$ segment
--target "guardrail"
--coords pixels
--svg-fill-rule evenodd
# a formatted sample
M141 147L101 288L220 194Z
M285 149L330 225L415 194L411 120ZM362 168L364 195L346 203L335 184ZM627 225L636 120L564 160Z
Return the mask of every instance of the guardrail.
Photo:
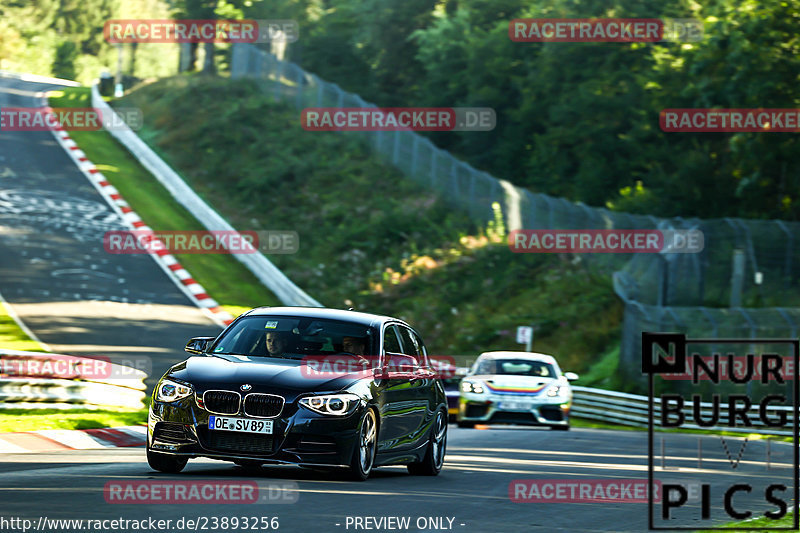
M570 411L572 416L586 419L636 427L648 427L648 397L644 396L577 386L573 386L573 403ZM755 427L740 428L723 426L703 427L688 423L680 425L680 429L694 429L770 435L791 436L794 432L790 429L772 429L761 421L759 414L759 408L756 404L746 413ZM777 406L768 406L765 415L772 420L776 419L780 412L785 412L789 422L793 416L791 407ZM653 398L654 426L661 427L661 398ZM700 407L700 416L705 420L712 419L711 402L701 402ZM693 403L686 399L682 411L686 420L693 420ZM727 409L723 409L720 417L727 416Z
M107 131L115 138L160 182L176 201L189 211L194 217L210 231L236 231L232 226L187 185L184 180L127 126L119 126L125 122L117 116L114 128ZM323 306L297 286L280 270L260 252L249 254L231 254L246 266L264 285L270 289L283 304L319 307ZM96 85L92 85L92 106L102 112L103 116L110 116L115 111L103 100Z
M26 73L21 73L0 69L0 77L7 78L17 79L28 82L52 84L62 85L74 87L78 87L82 84L73 80L69 80Z
M96 359L58 354L5 350L0 349L0 409L20 409L119 408L140 409L144 407L146 373L140 370L110 362L107 358Z

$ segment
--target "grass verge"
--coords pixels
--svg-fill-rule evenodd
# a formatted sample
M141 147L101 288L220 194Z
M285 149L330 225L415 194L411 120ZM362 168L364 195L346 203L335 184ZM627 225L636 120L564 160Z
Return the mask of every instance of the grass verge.
M160 183L122 146L106 131L70 131L70 135L114 187L146 223L156 231L184 231L205 229L199 221L178 203ZM176 254L175 256L192 275L206 290L209 295L235 316L252 307L278 304L278 300L249 270L232 256L224 254ZM76 87L55 91L49 94L50 105L54 108L67 107L90 107L90 88Z
M696 533L715 533L723 528L727 531L735 531L741 533L759 533L765 530L765 528L791 528L793 525L794 515L790 511L787 515L779 519L775 520L764 517L754 519L743 522L733 522L720 526L715 530L701 530Z
M29 338L8 312L5 305L0 301L0 346L4 349L37 352L46 352L39 343Z
M35 431L49 429L94 429L110 427L147 424L147 409L135 410L96 410L78 409L72 410L44 409L33 411L25 409L7 409L0 411L0 432L14 432Z
M624 386L617 371L619 363L620 348L620 344L615 344L609 349L585 373L580 375L579 380L574 384L582 386L621 391Z

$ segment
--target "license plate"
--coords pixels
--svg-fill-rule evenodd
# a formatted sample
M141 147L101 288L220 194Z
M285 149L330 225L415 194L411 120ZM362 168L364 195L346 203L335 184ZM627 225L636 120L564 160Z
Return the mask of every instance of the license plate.
M260 420L243 418L212 416L209 417L209 430L229 431L250 433L263 434L272 434L273 424L273 420Z
M518 411L528 411L532 409L533 405L528 402L524 402L507 401L503 402L500 402L499 406L501 410Z

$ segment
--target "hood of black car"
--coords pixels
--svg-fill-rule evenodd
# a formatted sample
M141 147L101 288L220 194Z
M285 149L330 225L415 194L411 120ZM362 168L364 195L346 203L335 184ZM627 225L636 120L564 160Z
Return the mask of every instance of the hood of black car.
M311 375L299 360L223 355L192 357L174 366L167 372L167 376L189 383L194 386L196 394L212 389L239 391L250 393L262 392L282 395L289 400L301 393L318 392L335 392L348 387L361 379L369 379L363 375L357 374L331 376L331 374L322 377ZM251 387L242 390L243 385Z

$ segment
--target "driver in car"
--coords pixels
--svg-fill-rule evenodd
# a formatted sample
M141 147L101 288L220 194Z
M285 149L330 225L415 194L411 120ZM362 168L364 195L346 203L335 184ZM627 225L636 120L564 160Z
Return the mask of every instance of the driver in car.
M273 356L277 356L283 354L286 350L289 344L289 340L285 332L280 332L275 331L266 333L266 339L265 339L268 355Z
M363 338L350 336L345 336L342 340L342 347L343 351L349 353L360 356L364 356L366 349L366 344Z

